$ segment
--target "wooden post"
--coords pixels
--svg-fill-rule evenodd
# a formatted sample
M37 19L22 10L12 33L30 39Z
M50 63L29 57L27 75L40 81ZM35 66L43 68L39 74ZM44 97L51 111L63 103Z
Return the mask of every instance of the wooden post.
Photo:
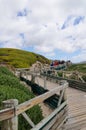
M58 103L58 107L60 105L62 98L65 102L67 99L66 88L63 88L63 90L60 90L60 98ZM65 86L65 83L68 88L68 84L67 81L63 80L60 82L60 85L62 85L64 84Z
M60 91L60 95L58 103L58 107L59 107L63 98L64 90L64 89Z
M64 77L64 71L63 73L63 79Z
M14 117L10 119L2 121L1 130L18 130L18 116L14 115ZM3 107L5 108L9 108L14 107L14 111L15 109L18 104L18 100L16 99L10 99L12 100L3 101Z
M81 83L85 83L85 82L82 77L78 74L78 79L79 79L83 82Z
M35 127L35 125L25 112L22 113L22 114L26 121L33 127Z
M26 70L26 78L28 81L28 72Z
M22 77L22 72L20 70L20 74L19 77Z
M46 84L46 76L44 76L44 89L47 89Z
M32 74L31 82L34 83L35 83L35 75Z
M66 102L67 99L67 96L66 89L68 88L64 89L63 98ZM69 85L67 81L65 81L67 88L68 86Z

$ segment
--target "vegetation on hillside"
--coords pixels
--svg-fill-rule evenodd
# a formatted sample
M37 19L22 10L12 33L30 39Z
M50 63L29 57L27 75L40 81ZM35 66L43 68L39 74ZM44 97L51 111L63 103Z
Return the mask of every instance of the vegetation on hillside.
M17 49L5 48L0 48L0 63L2 64L11 65L15 67L16 68L27 68L31 66L31 65L37 61L39 61L43 63L48 63L49 65L50 61L48 59L41 55L26 51Z
M78 71L84 73L86 73L86 64L75 64L71 65L68 69L70 71Z
M33 93L28 90L24 85L20 84L19 78L18 80L8 69L4 67L0 67L0 109L2 109L2 101L9 99L18 99L19 103L19 104L28 100L34 97ZM30 117L32 121L36 124L41 120L43 119L42 112L39 106L37 105L27 111L28 116ZM22 116L23 115L19 115L19 130L29 130L31 128L29 124L25 120Z

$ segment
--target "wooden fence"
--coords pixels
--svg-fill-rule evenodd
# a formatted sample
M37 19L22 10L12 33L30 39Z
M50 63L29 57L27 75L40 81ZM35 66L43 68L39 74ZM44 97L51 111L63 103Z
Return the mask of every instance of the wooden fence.
M81 90L82 91L86 92L86 82L81 82L76 80L64 78L51 75L43 74L41 74L41 76L45 76L47 79L48 80L56 82L58 82L62 80L66 80L69 84L69 88L70 87Z
M67 119L67 109L66 88L68 87L68 83L66 82L62 85L60 85L60 86L45 93L30 100L18 105L18 101L17 99L13 99L9 100L3 102L4 106L4 109L2 110L0 110L0 116L1 126L1 130L18 130L18 115L21 114L22 114L22 115L28 123L32 126L32 130L49 130L49 129L53 130L57 128L59 129L64 123ZM57 93L55 92L59 92L59 94L60 94L58 103L57 107L49 116L45 118L40 122L36 125L35 125L27 115L25 112L26 111L35 105L36 105L42 102L53 95ZM61 103L61 102L63 99L64 97L64 102Z

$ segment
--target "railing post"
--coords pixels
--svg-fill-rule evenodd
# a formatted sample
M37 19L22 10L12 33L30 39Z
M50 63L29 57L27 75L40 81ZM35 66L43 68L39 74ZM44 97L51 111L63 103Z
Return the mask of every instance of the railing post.
M67 93L66 89L68 88L64 89L63 99L66 101L67 99ZM69 85L67 81L65 81L66 83L67 88L68 86Z
M19 77L22 77L22 72L20 70L20 74Z
M44 76L44 89L47 89L46 82L47 84L46 77L46 76Z
M65 76L64 71L62 76L64 79Z
M9 108L14 107L14 117L10 119L2 121L1 130L18 130L18 116L15 115L15 111L16 107L18 104L18 100L16 99L10 99L12 100L3 101L3 107L5 108Z
M28 74L26 70L25 74L26 72L26 78L28 81Z
M35 75L33 73L31 77L31 82L34 83L35 83Z
M60 105L62 100L66 101L67 99L66 88L63 88L63 90L60 90L60 97L58 103L58 107ZM65 84L68 88L68 85L67 81L64 80L60 82L60 86L61 85Z

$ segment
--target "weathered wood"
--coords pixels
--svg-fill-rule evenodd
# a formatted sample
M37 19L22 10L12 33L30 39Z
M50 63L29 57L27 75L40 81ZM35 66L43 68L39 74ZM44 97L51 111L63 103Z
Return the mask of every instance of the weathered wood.
M38 86L39 84L39 82L37 77L36 79Z
M64 127L64 123L67 121L67 117L65 113L61 118L59 117L57 124L55 122L55 124L52 128L51 130L59 130ZM64 130L63 128L62 130Z
M35 75L31 75L31 82L34 83L35 83Z
M55 115L57 116L53 116L55 117L51 119L53 120L49 120L51 121L46 124L48 125L44 125L46 126L42 129L44 130L54 130L54 127L53 126L59 126L59 125L61 122L62 121L65 119L67 110L67 107L65 107L65 108L61 110L58 114ZM59 121L60 119L60 123ZM55 127L55 128L56 128L57 127Z
M0 111L0 121L2 121L13 117L14 115L14 108L6 108L8 109L4 109Z
M67 97L68 101L67 99L68 109L68 120L67 124L66 124L64 129L67 130L79 130L83 128L84 126L86 129L86 95L85 97L86 93L72 88L68 88L67 91Z
M63 98L63 100L67 100L67 94L66 89L64 89ZM68 88L69 85L68 82L66 87Z
M62 127L64 126L64 124L66 121L68 117L67 116L67 110L68 112L67 105L63 110L62 109L58 115L58 117L55 123L54 124L53 126L52 124L51 130L57 130L55 129L60 128L58 130Z
M56 81L57 80L65 80L69 83L69 87L73 87L73 88L81 90L85 92L86 92L86 82L84 83L76 80L70 79L59 77L49 75L45 74L42 74L42 76L45 76L51 78Z
M78 74L78 76L83 83L85 83L85 82L82 77Z
M54 109L54 113L53 111L49 116L45 118L33 128L30 130L39 130L45 126L47 122L48 123L55 115L56 117L56 113L57 115L60 111L62 109L66 106L67 102L66 101L59 106L61 107L58 107L55 111Z
M18 115L23 112L27 110L35 105L36 105L42 102L49 97L55 94L56 92L66 88L67 87L67 83L65 83L65 84L60 86L57 88L50 90L52 91L46 92L46 93L32 99L21 104L16 107L16 115Z
M14 115L14 117L7 120L2 121L1 130L18 130L18 117ZM3 101L3 104L4 108L15 107L18 105L18 100L16 99L10 99L12 100Z
M7 108L2 110L0 110L0 121L1 121L11 118L16 114L18 115L27 110L33 106L40 103L49 97L56 93L56 91L59 91L66 88L67 84L60 86L59 87L52 90L48 92L37 97L23 103L17 106L17 112L15 112L15 108L13 105L11 108Z
M25 72L26 78L27 80L28 78L28 72L27 71Z
M47 86L46 82L47 84L46 79L46 75L44 78L44 89L47 89L47 87L46 84Z
M65 76L64 72L63 72L62 76L64 79Z
M43 122L40 122L35 128L35 125L30 119L25 112L25 111L29 109L35 105L36 105L42 102L46 99L55 94L55 93L60 91L62 90L66 91L65 90L68 85L69 84L66 83L62 84L63 85L56 87L58 88L53 89L50 91L46 92L46 93L34 98L19 105L15 104L12 104L12 101L11 103L7 102L7 105L4 107L13 107L11 108L7 108L9 109L7 110L12 109L12 114L14 114L8 117L12 117L11 116L13 117L11 118L2 122L3 125L1 126L4 126L2 130L18 130L18 123L17 125L18 121L17 116L20 114L24 115L23 116L27 121L33 128L35 130L40 130L37 128L41 128L45 126L46 125L47 125L46 128L49 128L47 130L51 128L52 126L56 121L58 117L58 113L60 113L64 109L67 104L67 102L66 101L61 104L61 107L60 105L61 101L59 101L59 107L46 118L41 121ZM32 81L33 83L35 79L34 80L35 76L33 74ZM60 98L61 98L60 100L62 99L63 95L63 93ZM63 119L64 115L63 115L62 120L63 122ZM3 112L1 111L0 111L1 113ZM3 118L4 120L5 118L5 117ZM49 123L49 125L46 124ZM4 103L6 103L5 101ZM6 110L5 112L7 112ZM15 122L15 126L14 124ZM46 88L46 85L45 86ZM9 116L9 113L8 114ZM6 118L7 119L7 116Z
M59 107L63 98L64 91L66 89L61 90L59 99L58 104Z
M26 121L33 127L35 127L35 125L27 115L24 111L22 114Z

